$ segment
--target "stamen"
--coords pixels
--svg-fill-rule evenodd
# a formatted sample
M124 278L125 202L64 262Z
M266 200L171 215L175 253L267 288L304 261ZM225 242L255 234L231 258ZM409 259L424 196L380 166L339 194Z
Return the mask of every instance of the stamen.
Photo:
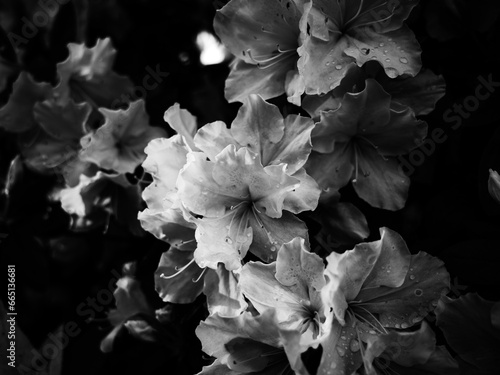
M260 69L266 69L275 65L290 55L290 54L295 53L295 49L284 50L280 50L279 45L278 46L277 54L273 55L271 54L272 57L266 57L270 55L253 56L250 49L247 50L247 53L252 62L256 64Z
M208 268L203 268L202 272L200 274L196 279L192 279L192 282L195 283L199 282L203 276L207 269Z
M383 19L373 21L369 22L359 25L356 26L356 28L359 28L367 26L373 24L381 23L389 19L393 16L392 12L389 16Z
M348 21L346 23L344 26L345 27L347 27L349 23L353 21L353 20L357 18L363 6L364 0L360 0L360 3L357 11L355 15Z
M361 306L360 306L357 304L354 305L354 306L363 310L370 315L373 319L375 321L380 325L380 328L384 331L382 332L381 330L381 332L386 334L388 333L387 331L374 315L366 309ZM368 320L362 317L362 316L358 314L358 317L360 317L364 319L368 322ZM378 330L380 331L380 329L376 329Z
M379 147L375 145L375 144L365 137L364 136L356 135L356 138L362 139L363 140L370 144L374 149L378 149Z
M192 260L188 262L188 263L179 269L177 266L174 268L177 272L171 275L167 276L164 273L160 274L160 278L167 279L171 279L177 276L183 272L186 269L194 262L194 257Z
M356 183L357 182L358 174L358 152L356 144L355 146L354 144L355 161L355 177L352 181L352 183Z
M378 5L372 8L367 10L357 16L360 18L370 12L374 12L375 10L376 9L380 7L384 6L389 2L385 2L383 3ZM351 22L350 20L349 22Z

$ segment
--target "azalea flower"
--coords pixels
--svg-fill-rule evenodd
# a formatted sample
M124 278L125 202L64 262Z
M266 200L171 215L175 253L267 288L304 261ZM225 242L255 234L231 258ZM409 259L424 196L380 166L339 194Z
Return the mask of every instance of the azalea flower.
M216 13L214 24L215 31L229 50L234 54L236 58L231 65L231 71L226 82L226 99L230 102L241 101L250 94L259 94L265 99L278 96L286 92L293 103L300 104L300 96L302 92L296 64L298 59L297 50L299 43L299 23L303 10L303 1L255 0L250 2L246 0L232 0Z
M129 108L125 110L110 110L102 108L98 111L104 115L106 122L98 129L89 133L81 139L82 149L80 153L80 159L94 163L104 169L113 171L119 173L133 173L137 166L142 163L146 156L143 150L150 140L161 137L165 134L163 130L159 128L149 126L149 117L146 112L143 99L130 104Z
M307 237L307 227L292 214L316 207L320 191L316 183L303 169L311 148L310 135L313 125L311 120L300 116L292 115L284 119L276 107L267 103L259 96L252 96L245 100L230 130L221 121L209 124L200 129L193 138L186 129L176 145L175 137L168 141L158 140L152 144L166 143L160 155L163 160L169 159L172 161L154 162L154 182L144 193L148 205L146 229L154 232L159 237L171 238L164 233L163 227L182 220L196 226L195 236L197 243L194 258L199 267L217 269L219 262L224 263L228 271L240 268L242 260L250 248L254 254L267 261L272 261L279 246L297 236ZM182 118L185 114L173 116L171 120ZM171 207L176 208L176 212L169 211ZM141 221L146 222L142 213Z
M419 0L406 0L395 2L377 0L334 1L324 0L311 0L312 7L308 7L302 18L308 21L301 23L302 43L297 52L300 56L297 65L305 86L305 94L316 95L325 93L336 88L349 70L373 60L378 61L391 79L401 75L415 76L421 68L420 47L411 30L402 24Z
M373 61L365 63L361 68L349 69L339 86L326 94L322 95L308 95L303 99L302 106L314 119L319 119L321 111L333 110L338 108L345 94L349 92L354 93L362 91L365 87L365 79L374 78L391 97L391 101L410 107L414 111L416 116L429 114L434 108L436 104L445 94L445 83L444 78L440 75L436 75L430 70L426 69L421 71L414 77L400 76L396 78L389 78L385 73L381 65L377 62Z
M213 364L204 368L199 374L207 374L234 375L246 373L266 375L277 374L288 374L309 375L301 360L298 343L300 333L297 331L281 329L278 325L272 310L269 310L255 317L251 313L246 312L236 317L227 318L221 317L217 314L211 315L197 327L196 333L202 344L202 348L204 352L217 358Z
M328 264L325 270L327 282L321 293L323 302L335 315L328 335L322 336L320 342L324 350L317 374L343 374L355 372L362 364L368 373L373 372L372 360L383 353L392 340L391 331L409 328L418 323L437 306L440 296L448 291L449 283L449 276L441 261L422 252L412 256L403 240L397 233L382 227L380 240L356 245L354 249L341 254L333 253L326 258Z
M149 315L154 318L154 311L146 299L145 295L140 288L140 283L130 276L124 276L116 282L116 288L113 294L116 301L116 309L111 310L108 315L108 318L114 327L112 331L105 337L101 343L101 350L106 353L112 351L113 342L119 331L125 326L133 335L148 338L150 334L149 335L144 332L145 326L142 324L138 324L132 319L139 314Z
M395 157L409 152L421 143L427 132L427 125L422 121L417 120L410 108L391 102L391 98L375 80L368 79L364 90L358 93L346 93L337 109L320 112L320 120L317 124L312 135L314 152L310 157L306 169L316 180L323 189L338 190L352 180L354 188L359 196L373 206L390 210L400 210L405 204L410 181L399 166Z
M316 338L324 333L323 324L326 319L327 312L321 299L321 290L326 284L323 274L324 268L323 260L314 253L309 252L304 239L296 238L291 241L282 245L278 253L277 260L270 264L264 264L260 262L250 262L244 265L241 271L240 286L243 293L250 301L256 310L261 313L269 309L274 310L280 326L286 329L297 330L302 334L302 340Z
M54 90L54 94L59 104L63 104L71 98L78 102L85 101L92 105L94 109L101 107L111 108L115 99L126 94L131 94L134 86L131 80L115 73L112 68L116 55L116 51L112 46L110 38L98 39L94 47L89 48L82 44L68 43L69 55L65 61L57 64L57 72L59 80L58 84Z

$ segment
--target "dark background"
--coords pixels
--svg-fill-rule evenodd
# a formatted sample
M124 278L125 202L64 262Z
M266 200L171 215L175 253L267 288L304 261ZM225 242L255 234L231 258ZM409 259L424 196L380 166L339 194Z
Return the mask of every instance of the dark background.
M428 0L415 7L408 21L421 45L424 66L445 77L447 87L446 96L439 101L435 111L423 118L429 124L429 134L434 127L444 129L448 137L413 173L409 200L403 211L391 212L372 208L357 197L349 186L343 189L342 199L353 202L367 217L373 239L377 239L379 226L388 226L403 235L413 253L423 250L442 259L451 273L455 295L475 290L487 299L500 300L500 206L487 194L488 168L500 171L500 87L454 131L442 116L475 92L480 76L500 82L500 29L498 1L446 1ZM48 334L64 322L75 321L83 331L64 349L62 374L194 374L209 362L201 351L193 330L206 315L202 296L192 305L169 305L166 328L175 339L154 343L139 341L123 330L118 334L112 354L102 354L99 349L100 340L112 329L104 309L93 322L86 322L76 311L77 306L103 289L113 277L112 270L120 272L124 263L136 261L136 276L154 308L165 307L154 291L153 275L161 253L169 247L146 233L141 237L132 235L125 226L112 219L108 227L99 226L83 233L71 232L69 217L58 204L49 201L46 196L58 182L57 177L40 175L23 167L8 197L3 193L0 198L0 232L7 235L1 242L1 264L16 264L18 324L35 347L42 344ZM21 35L22 17L29 18L37 9L37 1L0 0L0 16L4 31L0 31L0 55L7 81L0 96L1 105L6 102L19 71L26 70L38 80L56 83L55 65L67 57L67 42L80 42L93 46L97 38L110 37L118 52L114 69L141 85L147 65L153 68L158 64L170 74L155 90L148 92L146 101L151 123L164 126L163 113L173 103L178 102L198 117L200 125L217 120L231 122L238 108L238 104L228 105L223 96L224 81L229 71L226 63L204 67L199 61L199 51L195 43L197 34L203 30L211 30L215 9L225 2L208 0L74 0L61 7L52 27L38 34L16 55L6 36L7 29ZM16 136L0 130L0 188L4 188L10 162L18 153ZM271 101L285 107L287 112L299 111L280 97ZM0 289L5 290L5 279L2 275Z

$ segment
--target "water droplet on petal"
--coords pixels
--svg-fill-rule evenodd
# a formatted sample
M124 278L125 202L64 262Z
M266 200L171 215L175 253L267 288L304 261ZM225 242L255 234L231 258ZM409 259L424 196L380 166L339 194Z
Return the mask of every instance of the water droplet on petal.
M398 329L401 328L400 324L397 323L393 326L396 326L394 327Z
M409 324L405 323L402 323L401 326L401 328L405 329L409 327Z
M276 247L275 246L271 246L270 249L270 250L274 252L275 250L276 252Z
M421 289L416 289L414 292L415 295L419 297L422 296L423 292Z
M354 339L353 339L350 344L350 348L352 352L356 352L360 350L360 345L358 341Z
M400 62L404 64L407 64L408 62L408 60L406 58L402 57L401 59L400 57Z
M415 278L415 276L414 275L410 275L409 278L410 280L414 280Z
M233 243L232 239L230 237L226 237L225 240L226 243L231 244Z
M338 348L337 346L337 351L340 356L343 357L345 354L345 349L343 349L343 348L339 346Z
M335 66L336 71L337 70L341 70L342 69L342 65L339 64Z
M383 43L379 43L379 46L382 47L386 44Z
M386 58L385 60L386 62L390 62L391 61L390 58Z

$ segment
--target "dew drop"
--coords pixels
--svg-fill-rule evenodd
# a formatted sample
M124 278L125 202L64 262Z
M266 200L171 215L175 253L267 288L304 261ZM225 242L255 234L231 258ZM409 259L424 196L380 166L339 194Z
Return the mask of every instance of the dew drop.
M392 38L388 38L388 41L391 42L392 42L393 39Z
M341 70L342 69L342 65L339 64L335 66L336 71L337 70Z
M415 276L414 275L410 275L409 278L410 280L414 280L415 278Z
M230 237L226 237L225 240L226 243L231 244L233 243L232 239Z
M412 319L413 324L414 323L417 323L421 321L422 319L420 317L416 317Z
M390 58L386 58L385 60L386 62L390 62L391 61Z
M343 357L345 354L345 349L344 349L341 347L337 347L337 351L340 356Z
M405 323L402 323L401 326L401 328L405 329L409 327L409 324Z
M270 249L270 250L274 252L275 250L276 252L276 247L275 246L271 246Z
M386 44L383 43L379 43L379 46L382 47Z
M330 62L326 62L325 66L329 66L330 64Z
M406 58L402 57L401 59L400 57L400 62L404 64L407 64L408 62L408 60Z
M356 352L360 350L360 345L358 341L354 339L350 342L350 349L352 352Z
M400 324L396 323L395 326L395 328L399 329L400 328L401 328Z
M416 289L414 292L415 295L419 297L422 296L423 292L421 289Z
M346 340L346 336L341 336L342 341L343 340Z

